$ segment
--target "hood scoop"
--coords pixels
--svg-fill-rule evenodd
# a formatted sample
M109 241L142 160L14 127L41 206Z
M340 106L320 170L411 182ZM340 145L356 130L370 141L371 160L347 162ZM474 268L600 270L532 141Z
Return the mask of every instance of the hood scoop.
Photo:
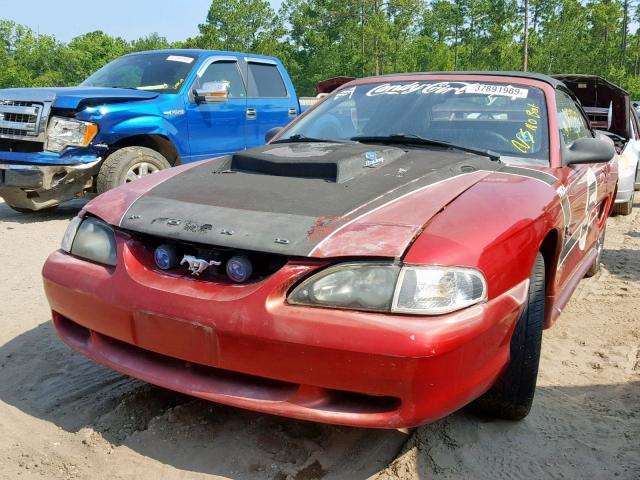
M232 158L228 170L233 171L261 174L274 176L319 179L337 183L343 183L377 169L385 168L391 163L405 155L404 150L393 147L376 147L371 145L334 143L304 143L277 143L236 153Z

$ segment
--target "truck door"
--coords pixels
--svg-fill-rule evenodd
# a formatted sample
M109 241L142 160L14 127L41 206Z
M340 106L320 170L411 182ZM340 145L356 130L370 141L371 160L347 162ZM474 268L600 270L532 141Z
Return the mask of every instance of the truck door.
M600 207L605 200L607 192L599 190L598 185L606 185L605 177L608 173L608 163L600 164L582 164L563 167L565 182L559 191L565 221L563 236L563 243L560 256L561 281L567 281L585 254L584 250L590 247L597 240L598 230L594 225L602 212ZM571 143L580 138L593 136L588 120L570 96L559 89L556 93L556 99L560 140L563 145L568 147Z
M246 148L246 118L247 98L246 89L236 57L216 57L203 64L190 90L186 108L189 130L189 139L191 151L190 161L193 161L232 153ZM228 100L218 103L197 103L193 92L196 88L201 88L210 82L229 82Z
M274 127L281 127L287 125L298 113L297 99L293 92L289 92L276 62L268 59L254 58L247 58L245 63L248 94L246 117L247 121L247 148L264 144L267 131Z

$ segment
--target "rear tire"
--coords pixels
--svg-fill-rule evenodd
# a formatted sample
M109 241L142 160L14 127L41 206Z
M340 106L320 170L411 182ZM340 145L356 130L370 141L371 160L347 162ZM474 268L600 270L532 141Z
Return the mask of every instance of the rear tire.
M520 420L527 416L531 408L535 392L540 356L545 304L545 265L543 256L538 252L530 278L527 301L515 327L510 344L510 359L506 369L492 388L472 404L472 409L483 415L495 418L510 420Z
M624 216L628 215L632 213L635 193L635 191L633 191L630 198L627 202L623 203L614 203L612 212L614 216L618 215L622 215Z
M149 148L133 146L135 147L126 147L118 150L109 155L101 166L100 170L97 177L97 190L99 194L107 191L111 189L147 175L171 167L166 158L159 153Z

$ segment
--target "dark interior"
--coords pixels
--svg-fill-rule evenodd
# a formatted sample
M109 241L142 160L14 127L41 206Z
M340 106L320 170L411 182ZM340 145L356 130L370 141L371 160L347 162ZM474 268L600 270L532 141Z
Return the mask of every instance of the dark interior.
M595 76L569 75L558 75L554 77L562 81L578 98L585 109L591 108L612 109L610 128L596 126L594 127L621 137L625 142L631 137L629 117L630 101L628 93L622 89L600 77ZM622 140L612 137L617 145ZM590 115L590 120L595 120Z

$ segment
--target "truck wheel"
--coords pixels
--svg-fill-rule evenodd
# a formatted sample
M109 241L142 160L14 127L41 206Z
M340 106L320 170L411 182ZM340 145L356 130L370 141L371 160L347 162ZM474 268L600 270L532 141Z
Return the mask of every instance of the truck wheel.
M127 147L117 150L107 157L101 166L97 178L97 189L98 193L103 193L111 189L142 177L170 167L169 162L159 153L149 148L133 146L135 147Z
M472 409L483 415L495 418L510 420L522 420L529 412L533 401L536 385L540 356L545 304L545 269L544 258L538 253L531 273L527 301L515 327L510 344L510 359L505 371L490 390L476 400L472 405Z
M586 278L592 277L597 274L600 270L601 266L601 259L604 246L606 227L606 225L596 243L597 256L593 263L589 269L585 274Z
M621 215L625 216L631 214L633 207L635 192L632 192L631 197L627 202L623 203L614 203L612 212L614 216Z

